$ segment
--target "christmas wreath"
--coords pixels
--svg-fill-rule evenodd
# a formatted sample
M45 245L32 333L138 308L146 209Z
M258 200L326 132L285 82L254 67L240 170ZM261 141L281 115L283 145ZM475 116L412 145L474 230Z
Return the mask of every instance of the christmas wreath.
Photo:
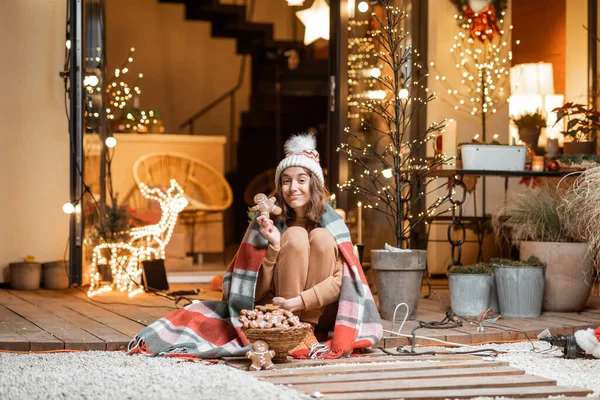
M491 40L496 36L500 34L500 28L498 25L498 19L502 20L503 13L507 5L507 0L489 0L484 8L476 12L472 7L473 0L450 0L455 6L459 13L459 22L461 26L467 25L470 32L470 37L482 41Z

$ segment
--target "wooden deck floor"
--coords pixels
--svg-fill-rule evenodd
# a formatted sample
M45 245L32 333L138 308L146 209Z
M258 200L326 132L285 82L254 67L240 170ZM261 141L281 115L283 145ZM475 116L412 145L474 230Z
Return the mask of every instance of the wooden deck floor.
M275 370L251 372L257 378L307 393L320 392L325 399L382 399L401 398L422 399L488 397L505 397L536 398L554 396L583 397L591 393L584 389L559 387L554 380L525 374L522 370L509 367L507 363L468 355L445 355L410 357L390 356L377 349L358 357L336 360L298 360L276 365ZM131 299L126 294L106 293L88 298L83 290L74 288L60 291L39 290L31 291L0 290L0 351L124 350L132 337L144 327L174 309L173 301L154 295L143 293ZM466 320L460 328L445 330L418 329L416 344L436 344L431 338L466 344L533 338L546 327L553 333L571 334L574 330L600 325L600 297L591 297L587 309L578 313L545 313L537 319L500 319L497 323L485 326L485 332L477 332L477 327ZM441 321L445 314L445 306L449 303L447 290L438 290L435 296L420 300L417 319L427 321ZM387 335L377 344L396 354L397 346L410 344L410 338ZM242 358L229 358L224 361L231 366L246 370L249 360ZM204 300L220 298L220 293L202 290L199 295L189 297ZM417 325L417 321L407 321L401 333L409 333ZM172 285L172 290L190 289L191 285ZM384 328L391 329L393 323L384 320Z
M88 299L83 289L72 288L58 291L45 290L23 291L0 289L0 350L21 351L66 350L123 350L131 338L144 327L175 308L174 301L154 295L142 293L130 299L126 294L106 293ZM473 344L489 342L534 338L547 327L553 333L569 334L576 330L600 325L600 297L591 297L586 310L576 313L544 313L539 319L501 319L491 325L486 325L484 332L477 332L477 327L469 321L463 321L463 326L453 329L434 330L430 329L417 329L416 344L435 344L430 338L465 344ZM424 321L442 321L449 299L448 290L438 290L435 295L428 299L421 298L416 319ZM410 338L387 334L377 345L389 348L411 344ZM201 300L218 299L222 295L218 292L209 292L198 285L172 285L172 290L201 287L200 294L188 298ZM418 321L407 321L401 333L408 334L418 325ZM393 324L389 321L384 321L384 328L390 330ZM393 329L398 330L398 322Z

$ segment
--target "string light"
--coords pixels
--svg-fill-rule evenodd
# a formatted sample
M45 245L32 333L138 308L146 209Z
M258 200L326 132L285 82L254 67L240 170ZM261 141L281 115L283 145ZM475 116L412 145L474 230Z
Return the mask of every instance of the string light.
M368 11L369 7L368 3L365 1L361 1L358 5L358 10L363 13Z
M75 210L75 206L72 204L74 203L65 203L62 208L63 212L67 214L72 214Z
M108 148L113 148L116 146L117 142L116 138L115 138L111 136L106 138L105 143Z
M471 33L471 20L464 15L458 14L454 16L461 30L454 36L454 43L450 49L455 61L455 67L459 73L460 88L455 88L449 84L448 79L442 75L433 62L429 64L436 73L435 79L441 82L448 97L442 96L441 98L452 106L455 111L461 111L474 116L480 116L482 121L482 135L485 140L485 122L487 113L496 113L499 107L506 103L508 96L508 83L510 66L513 57L513 53L509 46L513 26L509 26L507 30L503 29L505 12L500 12L498 20L498 33L490 29L480 32L476 32L474 39ZM517 46L520 41L516 41Z
M161 219L157 224L135 228L129 230L130 242L102 243L93 248L92 263L90 270L90 287L88 292L89 296L115 289L122 292L127 291L131 297L142 291L143 287L139 286L138 282L141 276L141 269L138 264L145 260L165 258L165 247L169 242L176 224L179 213L189 204L180 185L175 180L171 179L169 188L165 193L159 188L152 189L141 182L140 191L145 198L159 202L161 210ZM99 265L106 265L110 268L112 275L112 283L101 286L101 275L98 269Z
M445 193L445 183L430 191L417 190L422 181L425 187L435 180L428 176L429 172L452 160L443 154L426 161L416 155L418 150L436 137L445 126L445 122L432 122L416 139L411 139L411 124L418 109L433 100L436 96L425 86L428 77L419 61L419 54L406 39L409 33L405 31L407 14L398 8L390 6L390 0L383 0L385 19L380 23L381 17L365 21L349 20L348 59L348 118L353 127L344 128L349 137L349 142L340 144L336 151L344 153L353 165L351 172L355 176L338 185L339 189L363 197L363 207L381 212L387 217L394 230L399 246L408 246L409 235L412 229L425 218L446 212L438 209L447 199L447 195L439 196L418 213L412 211L420 199L438 189Z

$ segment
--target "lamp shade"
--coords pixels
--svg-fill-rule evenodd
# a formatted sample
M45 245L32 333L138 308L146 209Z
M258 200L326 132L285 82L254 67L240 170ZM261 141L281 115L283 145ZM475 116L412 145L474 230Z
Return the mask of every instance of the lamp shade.
M520 64L513 66L510 70L510 86L512 95L549 95L554 94L553 75L553 68L551 63L541 63L532 63Z

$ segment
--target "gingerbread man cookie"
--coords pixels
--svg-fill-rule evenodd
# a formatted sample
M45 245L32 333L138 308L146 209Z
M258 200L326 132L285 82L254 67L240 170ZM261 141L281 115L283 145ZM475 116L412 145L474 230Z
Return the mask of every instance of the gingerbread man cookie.
M259 211L263 215L268 217L270 213L275 215L279 215L282 213L282 209L275 204L276 198L272 197L268 198L265 194L259 193L254 196L254 202L257 204L251 208L254 211Z
M273 364L271 360L275 355L275 352L272 350L268 350L268 346L267 343L261 340L256 340L252 345L252 350L246 353L246 357L251 360L251 364L248 369L250 371L257 371L263 369L267 370L273 368Z

